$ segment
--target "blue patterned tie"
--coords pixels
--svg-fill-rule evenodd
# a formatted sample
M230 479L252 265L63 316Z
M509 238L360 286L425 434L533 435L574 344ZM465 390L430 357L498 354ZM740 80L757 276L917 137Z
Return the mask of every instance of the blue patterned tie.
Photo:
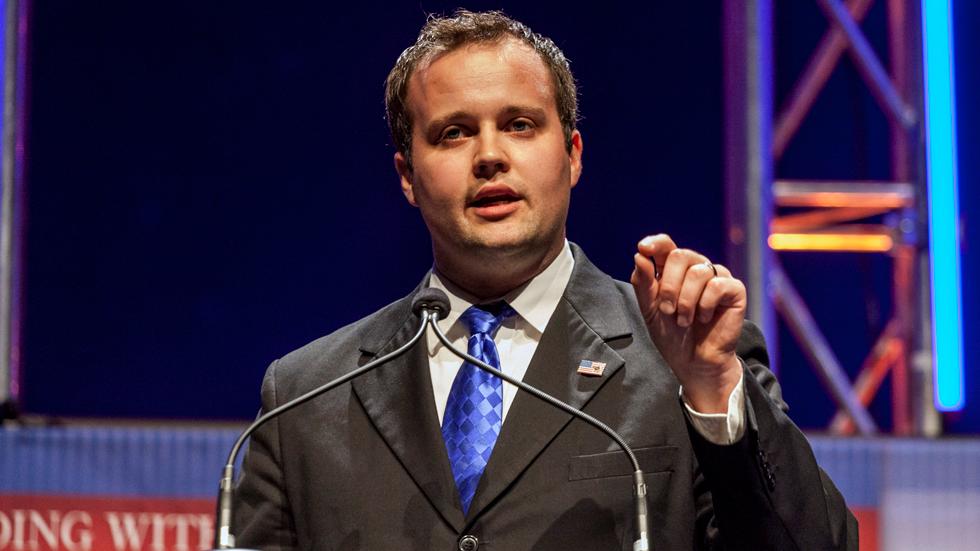
M502 407L503 397L502 380L465 361L456 375L448 398L442 426L442 431L457 488L459 492L464 514L467 513L481 476L490 457L502 423ZM466 310L460 318L469 328L468 353L495 368L500 369L498 353L493 338L502 321L516 312L502 302L489 305L473 306Z

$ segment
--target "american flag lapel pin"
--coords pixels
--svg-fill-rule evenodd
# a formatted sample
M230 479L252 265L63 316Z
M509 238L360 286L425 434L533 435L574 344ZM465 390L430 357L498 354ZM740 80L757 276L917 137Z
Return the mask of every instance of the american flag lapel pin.
M601 376L607 363L584 359L582 359L576 371L580 374L588 376Z

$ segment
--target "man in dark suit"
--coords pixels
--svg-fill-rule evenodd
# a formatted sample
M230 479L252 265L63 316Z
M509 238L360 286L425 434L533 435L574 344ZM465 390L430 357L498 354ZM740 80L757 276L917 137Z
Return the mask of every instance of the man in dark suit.
M576 128L575 87L566 60L554 43L501 14L460 12L451 18L429 20L415 44L402 54L388 79L387 107L396 148L395 163L407 201L420 209L432 237L434 268L420 283L447 291L452 312L440 325L460 347L608 423L635 448L649 487L652 549L857 549L856 525L837 490L817 465L804 437L788 418L757 328L744 322L745 289L727 270L694 251L678 248L666 234L646 237L638 244L632 286L613 280L592 265L581 250L566 241L564 230L571 190L580 176L583 142ZM288 413L253 435L237 493L236 531L241 545L269 549L567 550L630 549L633 539L630 464L607 438L589 426L458 361L429 334L425 346ZM410 296L274 362L263 383L263 408L268 410L402 345L418 328Z

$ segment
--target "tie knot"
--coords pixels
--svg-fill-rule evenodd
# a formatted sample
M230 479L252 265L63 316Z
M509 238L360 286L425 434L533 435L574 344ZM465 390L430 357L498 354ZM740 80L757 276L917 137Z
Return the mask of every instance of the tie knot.
M494 303L483 305L474 305L469 308L462 314L460 318L466 325L469 330L471 336L479 334L485 334L492 338L502 321L515 314L514 310L503 301L499 301Z

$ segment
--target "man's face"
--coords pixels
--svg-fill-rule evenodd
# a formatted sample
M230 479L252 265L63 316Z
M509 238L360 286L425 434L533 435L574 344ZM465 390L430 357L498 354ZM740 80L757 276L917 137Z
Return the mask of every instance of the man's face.
M419 207L432 237L437 264L469 262L487 252L513 254L556 254L562 245L571 189L577 182L581 169L582 138L576 130L571 151L567 151L556 104L552 77L544 62L532 48L510 38L500 43L467 45L439 57L414 73L408 85L407 101L412 119L412 171L401 153L394 156L404 193L410 204Z

